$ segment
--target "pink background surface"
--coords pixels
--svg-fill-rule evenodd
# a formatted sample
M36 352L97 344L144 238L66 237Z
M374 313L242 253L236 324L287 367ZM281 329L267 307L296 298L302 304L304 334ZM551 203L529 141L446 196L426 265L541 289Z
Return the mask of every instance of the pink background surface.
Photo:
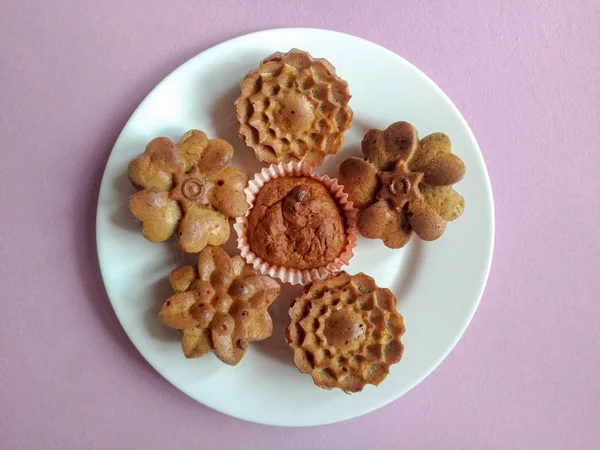
M324 448L495 449L600 449L600 238L600 145L600 2L596 1L486 1L370 1L294 2L293 8L262 0L249 2L145 1L84 2L76 0L1 1L0 7L0 218L0 449L138 448L143 449L189 448L302 449ZM178 392L149 367L129 342L111 310L97 267L94 238L96 198L104 165L119 132L134 109L157 82L190 57L219 42L254 30L288 26L326 27L363 37L392 49L422 69L455 101L474 131L488 165L495 195L497 222L496 249L490 278L481 306L462 340L443 364L416 389L381 410L346 423L308 429L271 428L238 421L209 410Z

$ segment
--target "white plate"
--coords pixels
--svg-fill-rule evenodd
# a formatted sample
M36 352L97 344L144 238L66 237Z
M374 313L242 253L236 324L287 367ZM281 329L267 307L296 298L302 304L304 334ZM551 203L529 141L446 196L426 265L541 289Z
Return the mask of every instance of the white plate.
M484 161L468 125L451 101L428 77L399 56L368 41L340 33L313 29L280 29L254 33L222 43L192 58L163 80L140 105L121 132L108 161L101 186L97 214L97 244L101 270L110 301L124 329L145 359L173 385L197 401L226 414L257 423L291 426L326 424L355 417L390 403L420 382L440 363L459 340L478 306L488 276L493 248L494 224L492 192ZM345 135L345 147L317 171L337 176L339 164L349 156L359 154L361 137L371 128L382 128L399 119L414 123L421 136L438 131L446 133L452 140L454 152L462 158L468 170L465 178L455 188L467 199L464 216L450 224L440 240L426 244L414 237L404 250L388 250L378 241L360 239L348 273L366 272L395 293L406 324L405 355L379 387L367 386L362 393L347 396L339 390L327 391L314 387L311 377L300 373L292 363L291 351L284 342L283 331L287 323L286 308L297 289L287 286L272 309L275 325L274 335L266 341L253 344L239 366L228 367L211 354L197 360L186 360L181 353L178 332L160 325L156 315L161 304L170 294L168 272L185 261L173 243L151 244L141 236L139 226L127 210L127 200L133 190L127 178L128 161L143 152L147 142L159 135L176 140L188 129L199 128L212 137L224 138L233 144L236 152L234 164L241 165L251 174L262 167L237 136L237 124L233 115L233 103L239 92L239 82L262 58L275 51L286 51L294 47L309 51L314 57L326 57L349 84L352 95L353 126Z

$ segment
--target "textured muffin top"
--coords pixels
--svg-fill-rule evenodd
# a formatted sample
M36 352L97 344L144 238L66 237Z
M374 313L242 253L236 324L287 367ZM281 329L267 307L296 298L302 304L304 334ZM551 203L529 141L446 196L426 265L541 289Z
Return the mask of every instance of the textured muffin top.
M373 278L361 273L351 276L344 271L324 280L315 282L293 301L289 308L290 323L286 331L286 339L294 352L294 362L300 371L311 375L315 384L326 389L340 388L347 393L360 392L366 384L378 385L387 377L390 366L400 361L404 349L401 339L405 331L403 318L396 309L397 300L389 290L377 287Z
M239 135L249 147L253 148L258 159L267 163L276 163L303 160L314 167L321 164L327 155L337 153L343 142L343 133L350 128L353 114L349 106L350 96L347 83L337 75L333 66L324 59L313 58L306 52L294 49L285 54L277 52L262 61L259 68L249 73L241 82L241 94L235 103L236 117L240 124Z
M327 189L321 182L309 177L283 177L270 180L265 184L258 194L254 205L248 218L248 238L250 249L267 262L276 266L303 270L323 267L334 261L344 249L346 242L346 236L344 220L338 206Z

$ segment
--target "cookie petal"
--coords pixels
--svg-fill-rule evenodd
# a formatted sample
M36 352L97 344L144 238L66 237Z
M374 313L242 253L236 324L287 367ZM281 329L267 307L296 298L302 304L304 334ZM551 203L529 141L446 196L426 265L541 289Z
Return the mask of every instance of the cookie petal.
M374 202L377 193L381 187L381 183L378 174L377 168L372 164L359 158L349 158L340 165L339 178L340 183L344 186L344 190L348 193L350 199L354 204L354 206L360 209L365 207Z
M242 217L246 212L248 208L244 192L243 192L248 182L248 175L243 171L239 169L231 167L226 167L212 177L216 187L212 190L211 203L215 208L228 217L233 218Z
M184 164L184 172L188 171L194 166L198 164L202 157L209 141L205 133L199 130L190 130L182 136L178 143L178 151Z
M359 213L357 226L361 234L367 238L376 239L382 239L385 245L390 248L400 248L407 244L410 237L410 228L402 212L391 208L387 202L383 201L379 201Z
M421 189L421 193L424 199L441 217L447 221L451 221L456 219L462 215L465 205L464 198L449 186L439 187L430 187L426 186Z
M206 174L219 172L222 169L231 161L234 151L232 146L227 141L220 139L215 139L209 141L197 164L201 172Z
M451 142L448 136L442 133L433 133L421 139L417 150L409 163L409 168L413 171L424 173L424 183L433 186L444 186L453 184L459 181L464 177L465 171L465 166L461 159L457 156L451 153Z
M416 128L408 122L398 121L387 127L383 134L386 144L386 152L391 159L395 162L402 161L408 161L417 149L418 143L418 134Z
M219 313L216 314L211 327L211 334L216 355L225 363L231 365L236 365L241 360L245 353L248 345L248 336L245 327L237 326L236 322L231 315Z
M183 292L189 289L190 285L198 278L197 268L193 266L182 266L178 268L173 270L170 275L170 283L172 287L175 292Z
M248 326L248 338L250 342L254 342L263 340L268 338L272 335L273 331L273 325L272 320L267 310L265 310L254 316Z
M211 333L209 329L200 327L190 327L182 330L182 338L181 343L183 352L186 358L197 358L202 356L211 350L212 346Z
M424 175L423 181L426 185L435 186L448 186L458 182L465 176L465 166L461 159L453 154L449 153L447 154L441 154L434 157L424 163L420 170Z
M136 193L131 196L129 202L129 209L136 218L142 221L142 233L145 238L152 242L163 242L173 235L182 216L182 212L177 202L169 198L169 192L151 189L147 189Z
M399 160L405 161L409 160L417 148L418 142L418 135L416 129L410 124L406 122L400 121L392 124L382 132L378 130L370 130L363 139L362 144L363 154L381 170L391 170Z
M410 167L418 168L430 159L441 154L447 154L451 153L451 142L448 136L443 133L433 133L422 138L419 143L418 147L413 156L410 162Z
M178 329L182 329L198 325L197 319L192 315L191 310L197 301L194 292L189 291L175 294L168 299L161 307L159 314L159 319L167 326Z
M208 246L199 254L198 261L198 272L201 280L211 282L213 286L223 288L229 287L235 275L233 265L231 259L227 253L220 247Z
M269 277L256 275L243 279L237 280L230 286L229 293L233 299L244 301L248 301L250 305L253 309L266 309L271 305L280 293L280 285L274 280Z
M374 164L378 169L382 169L389 164L389 162L386 156L385 141L381 130L372 129L367 132L361 143L363 153L368 160Z
M196 253L201 251L208 245L212 245L216 246L224 244L229 238L230 232L229 224L227 218L218 212L203 208L193 208L188 211L181 222L179 229L179 243L182 250L189 253Z
M129 176L134 185L140 188L165 190L169 190L173 185L172 174L177 171L183 169L184 163L177 150L176 146L170 139L163 137L159 137L152 140L147 146L144 154L131 162L128 169Z
M445 230L447 222L424 200L410 202L408 207L409 211L409 223L417 235L422 239L428 241L432 241L437 239L442 235Z

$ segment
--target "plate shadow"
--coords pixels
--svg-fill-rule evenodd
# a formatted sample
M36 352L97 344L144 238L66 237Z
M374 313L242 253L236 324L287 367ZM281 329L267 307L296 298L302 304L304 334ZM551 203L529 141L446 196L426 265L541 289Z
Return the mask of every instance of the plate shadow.
M387 287L396 295L400 312L402 312L402 305L409 300L412 287L418 275L422 261L421 262L425 243L417 237L413 235L409 247L405 250L408 250L406 269L397 277L395 282L390 286ZM399 252L403 250L395 250Z

